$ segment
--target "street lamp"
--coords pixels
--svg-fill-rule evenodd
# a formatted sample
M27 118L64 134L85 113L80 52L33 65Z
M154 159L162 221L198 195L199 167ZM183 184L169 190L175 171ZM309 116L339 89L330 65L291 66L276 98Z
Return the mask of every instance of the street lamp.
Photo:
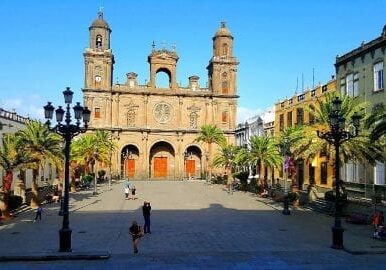
M54 107L50 102L44 107L45 117L47 120L46 124L48 129L62 136L65 142L65 176L64 189L63 212L63 218L62 227L59 231L59 252L71 252L71 235L72 231L69 226L69 185L70 147L72 138L82 132L86 131L88 123L90 119L90 110L86 107L82 107L78 101L73 108L74 112L74 117L76 121L75 125L71 123L72 119L70 111L70 105L72 102L73 93L68 86L63 93L66 106L66 111L60 105L56 111ZM51 128L50 127L51 122L50 121L53 117L54 110L55 110L57 125ZM84 126L83 129L80 125L83 117ZM65 117L64 123L62 123L64 115Z
M357 136L359 132L359 129L361 116L356 112L352 115L350 128L347 130L344 116L342 110L341 106L342 102L338 96L332 102L332 110L329 115L329 121L330 131L324 132L317 131L318 137L324 139L330 144L334 146L335 150L335 162L334 166L335 178L335 187L336 191L335 206L335 219L334 224L332 228L332 238L333 242L331 247L335 249L343 249L343 234L344 230L341 224L341 200L340 187L341 183L340 176L340 166L339 149L341 144L346 141Z
M98 174L97 167L97 161L98 153L95 149L93 153L93 161L92 166L93 164L94 178L94 188L93 195L97 195L97 176L98 178L97 172Z

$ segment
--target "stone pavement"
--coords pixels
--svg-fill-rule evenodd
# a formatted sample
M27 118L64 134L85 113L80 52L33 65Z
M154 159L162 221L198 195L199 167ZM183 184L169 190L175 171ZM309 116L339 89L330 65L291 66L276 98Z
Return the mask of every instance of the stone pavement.
M180 182L164 181L143 181L134 183L138 193L138 200L124 200L122 182L115 183L110 191L107 185L99 187L100 195L93 196L91 191L84 191L71 194L70 209L70 226L73 230L72 237L73 254L111 254L110 259L94 261L0 262L0 269L133 269L141 267L147 269L203 269L207 268L244 269L335 269L339 267L345 269L384 269L386 265L386 256L377 254L386 252L386 243L371 238L371 227L343 223L345 229L345 248L351 252L330 249L332 217L310 211L294 210L289 217L281 214L281 206L260 199L249 193L236 192L232 195L228 194L221 185L208 185L199 181ZM58 244L58 231L61 226L62 217L57 215L59 204L46 205L42 221L32 222L34 215L33 210L24 212L11 222L0 227L0 260L12 255L57 254ZM131 240L127 232L132 220L143 222L141 209L144 199L152 202L152 234L142 238L139 246L140 253L136 255L132 254Z

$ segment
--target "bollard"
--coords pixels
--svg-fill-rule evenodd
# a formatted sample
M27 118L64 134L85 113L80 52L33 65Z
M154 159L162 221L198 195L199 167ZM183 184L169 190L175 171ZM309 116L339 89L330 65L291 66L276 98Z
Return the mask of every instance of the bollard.
M289 204L288 195L285 195L284 202L283 200L284 206L284 208L282 212L283 215L290 215Z

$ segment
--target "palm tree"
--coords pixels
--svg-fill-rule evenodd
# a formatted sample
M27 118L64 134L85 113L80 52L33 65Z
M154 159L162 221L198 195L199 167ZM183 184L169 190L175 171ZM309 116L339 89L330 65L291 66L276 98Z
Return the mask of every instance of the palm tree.
M72 145L71 152L71 156L72 160L76 161L80 165L84 165L86 174L91 172L92 163L94 165L96 161L104 164L109 165L111 161L110 159L111 153L116 150L117 145L110 140L110 134L105 131L98 131L94 134L87 134L81 137L74 141Z
M228 177L228 183L229 185L229 180L232 179L232 172L234 171L236 163L236 157L239 150L239 147L229 144L225 142L220 144L221 147L219 152L214 158L213 162L213 166L218 167L225 167L226 173Z
M63 154L61 145L62 139L60 135L49 131L47 127L38 121L30 121L23 130L17 131L17 136L19 136L21 145L24 152L34 160L27 165L33 170L32 191L31 207L35 207L39 205L37 180L40 169L44 166L46 162L59 168L63 165Z
M225 141L225 138L223 133L220 129L213 125L207 124L209 125L204 125L202 126L197 138L194 140L197 142L203 142L207 144L207 155L208 159L206 163L206 171L207 171L209 175L209 179L213 178L212 177L212 147L213 143L217 144L221 143Z
M385 137L386 133L386 107L384 106L378 106L372 113L368 118L366 121L366 125L365 125L367 129L371 129L371 132L370 137L372 141L376 141L380 139L381 137Z
M2 180L2 195L0 199L0 209L4 218L10 218L8 207L9 195L11 189L13 177L13 172L17 169L22 168L22 166L31 161L29 157L21 150L19 138L14 134L5 134L2 139L2 148L0 148L0 166L4 169L5 173Z
M356 112L362 112L367 108L368 103L359 101L346 95L329 94L324 101L318 101L318 106L314 113L316 123L310 126L313 131L313 141L316 142L314 145L313 151L308 151L309 156L315 155L318 152L322 151L322 149L329 149L329 151L333 151L333 146L329 146L327 142L315 136L317 130L329 130L329 116L332 112L333 108L332 101L338 96L342 101L341 109L343 117L344 117L346 126L350 126L351 117ZM375 161L382 153L382 149L379 144L371 142L368 129L361 129L361 130L358 136L342 143L340 147L340 157L341 161L346 162L350 160L362 162L368 162L373 165Z
M250 161L252 165L256 166L257 171L255 172L259 174L260 179L262 175L262 169L264 165L271 168L279 167L282 161L280 154L278 150L277 145L273 137L264 135L265 136L252 136L250 139L250 148L249 155Z

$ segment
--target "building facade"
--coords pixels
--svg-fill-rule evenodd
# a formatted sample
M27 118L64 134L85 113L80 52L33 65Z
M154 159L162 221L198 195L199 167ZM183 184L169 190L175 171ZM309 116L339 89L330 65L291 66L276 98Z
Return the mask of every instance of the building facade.
M386 25L382 31L381 35L368 43L362 42L360 46L338 57L337 55L335 65L338 88L342 94L348 95L369 103L369 107L365 112L367 116L378 107L386 105L386 97L384 79L384 68L386 57ZM385 162L378 161L375 166L367 164L362 164L351 162L343 165L342 177L345 181L350 182L374 185L385 185Z
M309 110L318 106L317 101L323 98L327 93L330 93L336 91L336 81L333 77L328 83L316 87L311 90L308 90L300 94L296 94L290 98L282 100L275 104L275 135L279 135L281 131L282 131L289 127L311 123L315 120ZM296 172L295 177L295 184L301 189L302 189L311 184L327 188L332 187L333 175L333 161L326 153L320 153L312 160L307 160L299 159L295 161ZM282 170L278 170L277 175L283 179L284 175Z
M236 122L237 96L237 87L236 83L238 62L233 53L233 37L223 22L213 38L213 54L207 67L208 73L208 82L207 87L202 87L198 76L190 76L188 86L182 86L177 83L177 63L179 58L175 49L158 49L154 46L147 59L150 71L148 83L142 85L138 83L136 73L128 71L126 82L113 84L114 56L111 49L110 36L111 30L100 11L97 18L89 28L89 47L84 51L85 69L85 78L83 91L84 97L84 104L92 110L90 125L90 131L99 129L111 132L111 138L118 146L118 150L111 155L112 167L112 172L135 179L180 179L188 175L195 178L200 178L208 161L206 144L194 142L202 125L209 124L215 125L223 131L229 143L234 143L234 133ZM169 85L165 88L157 87L157 76L160 72L166 74L169 80Z

